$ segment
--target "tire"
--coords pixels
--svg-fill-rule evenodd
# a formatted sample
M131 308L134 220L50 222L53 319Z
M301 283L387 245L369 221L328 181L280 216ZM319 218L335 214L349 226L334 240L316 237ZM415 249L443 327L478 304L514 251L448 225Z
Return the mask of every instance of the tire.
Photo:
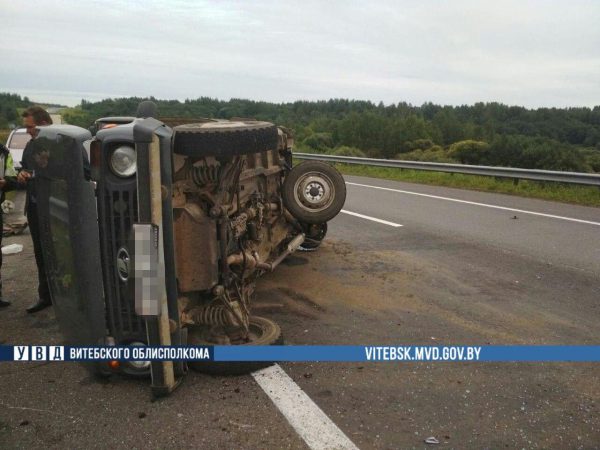
M340 211L344 204L346 196L346 186L342 175L333 167L326 163L319 161L305 161L292 168L283 183L282 194L285 206L293 216L301 222L309 224L322 224L334 218Z
M138 378L142 379L151 377L151 364L143 368L135 365L137 364L133 362L121 361L119 369L119 373L130 378ZM120 343L120 345L135 346L146 346L146 339L139 337L136 339L130 340L126 340ZM178 364L175 361L174 364Z
M321 244L327 233L327 223L308 225L304 226L306 235L305 241L300 245L300 251L313 251L317 249Z
M225 158L240 155L267 151L276 149L278 142L278 130L276 126L268 122L256 121L208 121L210 122L187 124L174 127L174 143L173 148L175 153L195 157L213 156L219 158Z
M275 362L263 361L224 362L206 361L197 361L193 362L188 362L188 366L194 370L200 372L213 375L243 375L272 365ZM281 330L278 324L269 319L257 316L250 316L250 323L251 332L257 337L251 342L238 345L283 345L283 340ZM188 334L188 344L191 345L215 345L200 338L197 334L190 330Z

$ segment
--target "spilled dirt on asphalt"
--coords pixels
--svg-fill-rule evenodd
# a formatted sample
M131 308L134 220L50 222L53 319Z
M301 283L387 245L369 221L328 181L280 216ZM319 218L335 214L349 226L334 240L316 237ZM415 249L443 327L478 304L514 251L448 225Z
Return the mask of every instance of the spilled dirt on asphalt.
M346 311L386 320L397 318L404 326L404 338L413 341L430 340L432 335L445 340L467 339L477 344L513 344L542 343L558 329L565 330L569 339L581 342L593 338L588 329L582 328L580 319L575 320L567 313L569 309L566 305L564 311L545 308L537 301L530 301L528 290L501 273L458 274L453 269L398 250L357 250L349 243L337 240L328 240L315 252L304 252L293 255L273 273L265 276L258 281L255 305L257 313L263 310L281 314L298 314L308 318L335 321L336 317L343 318Z
M577 344L600 341L600 331L586 322L598 315L580 313L571 305L560 302L569 286L556 293L557 285L567 285L556 276L553 268L536 267L531 262L491 255L489 261L473 261L469 270L399 250L357 247L343 241L328 239L316 253L297 253L294 258L307 259L305 264L296 262L264 277L258 282L256 304L259 315L263 304L279 304L268 312L282 327L288 344L395 345ZM420 448L427 437L435 436L445 448L595 448L600 440L600 380L597 376L597 363L460 363L390 362L386 363L286 363L282 365L290 375L348 435L361 448ZM297 321L300 309L310 320Z

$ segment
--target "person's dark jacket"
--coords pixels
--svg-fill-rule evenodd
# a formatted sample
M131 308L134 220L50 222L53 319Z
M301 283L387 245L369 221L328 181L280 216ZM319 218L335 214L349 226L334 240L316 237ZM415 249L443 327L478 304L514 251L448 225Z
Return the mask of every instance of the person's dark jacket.
M21 165L21 170L34 171L34 139L30 139L27 143L23 151ZM26 193L26 199L25 208L26 210L31 206L36 204L35 193L35 184L33 180L29 180L25 185ZM23 188L21 185L21 189Z

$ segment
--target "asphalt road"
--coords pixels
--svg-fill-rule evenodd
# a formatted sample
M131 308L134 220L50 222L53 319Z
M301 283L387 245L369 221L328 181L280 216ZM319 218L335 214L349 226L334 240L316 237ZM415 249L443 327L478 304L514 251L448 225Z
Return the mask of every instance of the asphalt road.
M289 344L598 344L600 311L600 210L516 197L347 176L348 196L344 210L403 226L399 227L344 213L329 223L329 236L318 252L295 254L258 284L256 312L279 321ZM535 363L371 363L281 363L283 370L358 448L423 448L426 437L435 436L444 448L600 448L600 383L597 364ZM115 378L109 383L98 383L75 364L2 363L0 371L0 447L7 448L308 448L306 443L251 376L221 378L192 373L170 398L151 403L148 382ZM34 266L29 235L4 240L25 243L25 252L6 258L3 270L5 293L15 304L0 312L0 340L4 343L61 343L52 310L28 317L23 310L33 296Z

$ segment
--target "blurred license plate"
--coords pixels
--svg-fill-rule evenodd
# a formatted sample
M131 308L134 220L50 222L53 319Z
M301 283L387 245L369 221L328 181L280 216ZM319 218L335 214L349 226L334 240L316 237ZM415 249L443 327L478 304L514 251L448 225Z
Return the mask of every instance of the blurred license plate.
M159 259L159 227L153 224L133 224L134 249L133 266L134 270L135 290L135 310L138 315L143 316L159 316L161 305L161 297L164 290L164 274Z

